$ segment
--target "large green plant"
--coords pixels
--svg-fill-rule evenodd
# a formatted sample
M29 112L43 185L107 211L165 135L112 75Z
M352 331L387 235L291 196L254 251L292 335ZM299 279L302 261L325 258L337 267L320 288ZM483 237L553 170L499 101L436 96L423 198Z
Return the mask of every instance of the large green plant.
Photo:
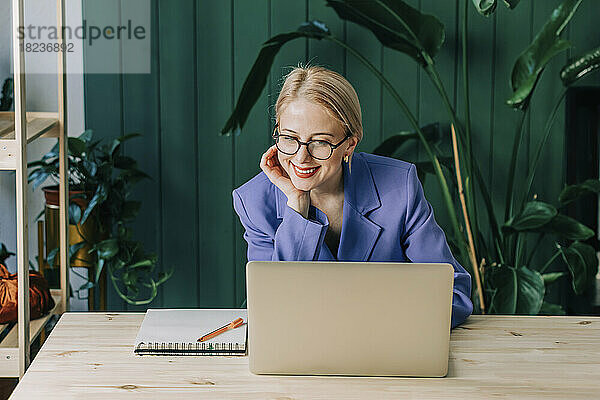
M477 158L473 156L469 87L467 22L469 2L465 2L461 29L464 114L461 119L454 109L433 61L445 38L443 25L435 16L423 14L400 0L324 0L341 18L369 29L384 46L408 55L424 70L436 89L458 137L457 150L453 155L443 154L435 144L436 135L429 135L419 126L415 117L392 84L370 61L350 45L332 35L326 25L319 21L305 22L296 31L277 35L265 42L243 85L235 109L222 130L223 134L240 130L264 87L275 57L283 45L298 38L327 40L345 49L367 67L379 80L406 116L413 132L404 132L389 139L376 149L379 154L394 155L410 135L420 141L430 161L421 167L425 171L436 175L450 219L450 242L459 261L468 268L476 280L473 299L478 310L491 313L530 314L563 312L561 307L544 301L546 285L564 277L570 278L575 293L580 294L591 284L598 267L594 248L584 242L593 236L593 230L559 212L561 207L585 193L600 191L598 181L588 181L582 184L566 187L561 194L559 208L540 201L530 201L533 181L541 154L550 134L557 111L566 94L566 87L600 66L600 49L595 49L562 69L561 78L565 87L549 116L525 181L526 191L517 199L515 172L524 130L524 122L529 111L532 95L547 64L571 45L560 37L582 0L566 0L556 8L535 38L518 57L513 69L511 79L513 94L506 104L521 113L512 151L503 220L497 216L487 185L482 177ZM552 240L557 248L544 265L532 265L533 255L543 240ZM479 13L487 16L495 11L497 0L472 0ZM464 201L460 203L464 211L461 219L457 213L459 199L451 194L448 184L455 185L461 187L464 179ZM545 273L548 267L558 256L565 262L569 272ZM481 234L482 217L489 222L490 235ZM476 208L476 196L480 196L485 206L484 213ZM517 7L518 0L503 0L510 9ZM525 247L525 242L537 235L536 246ZM457 172L451 161L453 156L460 168ZM481 268L483 258L487 264Z
M97 238L86 237L83 232L79 232L84 240L69 247L70 259L76 256L77 251L87 244L91 246L90 253L94 254L95 268L87 283L81 286L78 290L85 290L97 285L102 271L106 270L114 289L121 298L130 304L138 305L149 303L156 297L158 286L164 283L171 275L173 271L161 272L155 277L156 255L145 253L141 243L132 239L132 231L128 224L134 221L142 203L129 199L133 185L149 176L137 168L137 162L132 158L120 154L122 143L140 135L131 134L115 138L109 144L102 144L101 140L93 141L93 133L89 129L77 138L68 137L68 176L70 190L80 190L94 194L88 199L86 193L80 196L87 200L88 204L84 211L73 201L76 197L72 196L69 206L69 223L76 226L81 225L89 218L94 218L100 232ZM58 143L39 160L30 162L27 167L33 167L28 177L34 189L51 177L58 183L59 147ZM53 266L58 249L54 249L49 253L48 264Z

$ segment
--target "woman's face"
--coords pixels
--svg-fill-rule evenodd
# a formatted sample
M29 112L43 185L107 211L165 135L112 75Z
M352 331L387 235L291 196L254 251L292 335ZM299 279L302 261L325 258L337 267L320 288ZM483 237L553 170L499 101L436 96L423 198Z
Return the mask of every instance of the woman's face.
M336 188L342 175L342 160L345 155L351 155L357 143L356 138L350 137L334 150L330 158L326 160L314 159L308 152L306 146L302 145L295 155L287 155L278 150L278 158L279 162L290 178L294 186L299 190L308 191L315 189L329 189ZM338 144L345 138L346 132L342 125L328 113L324 107L303 99L296 99L288 104L279 115L279 131L281 135L292 136L303 142L314 140L326 141L333 144Z

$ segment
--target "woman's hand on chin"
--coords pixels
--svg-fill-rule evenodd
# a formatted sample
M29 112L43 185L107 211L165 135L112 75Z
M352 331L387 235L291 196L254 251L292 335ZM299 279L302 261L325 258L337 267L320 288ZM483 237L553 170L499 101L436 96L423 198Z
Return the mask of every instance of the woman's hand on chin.
M260 167L272 183L280 189L286 196L288 200L286 204L307 219L308 216L308 212L310 204L310 192L297 189L293 184L290 178L278 161L277 153L277 149L275 145L273 145L261 156Z

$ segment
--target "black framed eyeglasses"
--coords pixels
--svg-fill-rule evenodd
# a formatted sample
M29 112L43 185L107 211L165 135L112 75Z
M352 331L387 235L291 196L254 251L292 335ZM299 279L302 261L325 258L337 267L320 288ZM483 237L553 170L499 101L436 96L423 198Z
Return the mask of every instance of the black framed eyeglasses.
M333 144L324 140L311 140L307 142L303 142L294 136L284 135L280 134L278 125L276 125L273 134L277 149L282 153L288 155L295 155L299 150L302 145L306 146L309 154L314 158L320 160L328 160L332 155L334 150L343 144L351 135L347 134L343 140L336 144Z

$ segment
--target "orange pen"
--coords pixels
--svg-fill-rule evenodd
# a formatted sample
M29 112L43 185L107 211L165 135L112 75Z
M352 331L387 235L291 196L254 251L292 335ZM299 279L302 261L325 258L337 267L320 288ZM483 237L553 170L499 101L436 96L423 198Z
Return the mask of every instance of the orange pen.
M244 322L242 318L237 318L237 319L228 324L225 325L205 335L198 339L197 338L197 342L203 342L208 340L222 333L227 331L238 327L242 325Z

